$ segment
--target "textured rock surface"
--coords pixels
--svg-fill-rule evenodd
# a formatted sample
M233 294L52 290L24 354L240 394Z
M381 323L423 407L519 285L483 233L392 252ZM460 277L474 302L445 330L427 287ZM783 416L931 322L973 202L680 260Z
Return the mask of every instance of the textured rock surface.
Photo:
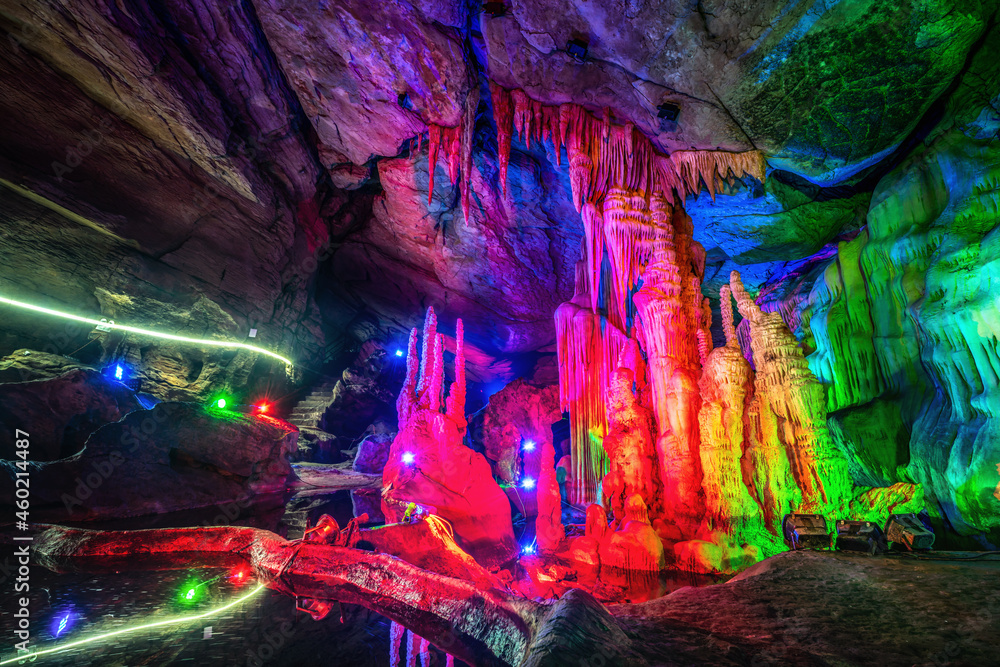
M352 465L355 471L374 474L381 474L389 458L389 451L395 434L381 433L366 436L358 445L358 449Z
M284 492L291 468L287 457L294 451L298 433L285 422L192 404L164 402L151 409L131 412L123 420L100 428L91 435L83 451L71 457L46 463L37 463L31 473L33 510L41 520L85 520L137 516L199 507L261 495ZM2 503L13 506L13 463L5 460L2 471L11 480Z
M654 601L633 605L614 605L609 608L624 629L643 638L636 646L651 664L778 665L868 664L874 660L896 667L936 664L987 664L1000 659L995 637L1000 630L1000 599L992 582L1000 570L998 561L957 568L956 563L811 552L792 552L772 557L724 584L697 588L687 587Z
M47 379L36 379L25 382L0 383L0 437L4 437L0 450L0 459L14 460L15 431L19 429L29 432L32 436L31 460L50 461L67 457L80 452L90 434L105 424L117 421L128 413L141 407L134 395L127 387L106 377L96 370L77 368ZM7 364L8 359L0 359L0 369Z
M852 241L841 243L834 261L825 261L822 272L774 282L781 297L771 303L799 323L798 334L810 351L809 367L827 387L826 398L837 436L857 450L855 477L881 480L883 484L905 481L919 481L940 523L965 535L987 534L986 541L997 545L1000 505L994 494L1000 451L996 445L997 335L1000 325L996 301L998 183L996 142L985 142L953 130L919 152L880 183L868 215L868 227ZM816 278L809 291L807 278Z
M558 402L558 387L554 385L542 388L534 386L519 378L491 396L483 417L482 438L486 457L492 461L496 475L503 483L516 484L523 476L538 480L546 446L552 451L553 445L552 425L562 417ZM546 461L546 467L552 467L552 461ZM530 442L532 447L526 449L525 444Z

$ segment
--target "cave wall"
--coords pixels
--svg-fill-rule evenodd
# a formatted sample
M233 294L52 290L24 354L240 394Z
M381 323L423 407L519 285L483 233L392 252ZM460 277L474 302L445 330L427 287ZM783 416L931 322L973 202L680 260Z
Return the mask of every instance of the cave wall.
M866 227L853 240L841 242L833 259L769 285L761 299L771 310L781 310L807 350L810 370L825 384L831 434L853 455L852 473L858 482L884 485L905 480L922 484L931 512L956 532L996 545L1000 531L1000 499L995 492L1000 481L1000 385L1000 299L1000 149L990 128L942 133L882 180L873 196Z

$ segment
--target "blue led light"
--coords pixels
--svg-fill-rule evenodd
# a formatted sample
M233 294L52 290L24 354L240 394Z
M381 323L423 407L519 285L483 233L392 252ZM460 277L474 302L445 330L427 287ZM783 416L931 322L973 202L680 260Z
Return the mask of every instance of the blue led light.
M528 545L525 545L522 549L522 553L526 555L533 555L535 552L535 547L532 543Z
M522 487L527 490L535 489L535 481L531 478L524 478L522 481Z
M404 356L403 355L403 351L400 349L396 349L395 354L395 356L400 357Z
M415 455L411 452L403 453L401 458L404 464L410 465L414 463L415 459Z
M534 451L534 450L536 446L535 442L531 440L527 440L529 441L525 441L523 447L524 451Z
M123 367L120 365L116 365L114 372L114 376L119 381L123 379L124 371Z

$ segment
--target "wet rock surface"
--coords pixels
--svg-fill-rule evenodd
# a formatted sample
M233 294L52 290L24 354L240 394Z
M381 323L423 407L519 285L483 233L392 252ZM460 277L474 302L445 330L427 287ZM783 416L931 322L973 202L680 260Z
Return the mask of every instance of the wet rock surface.
M81 450L88 437L101 426L117 421L129 413L142 407L131 391L123 385L108 378L97 370L77 368L48 379L38 379L26 382L0 383L0 453L0 459L15 459L15 431L20 429L32 434L36 445L31 452L32 461L51 461L75 454Z
M287 422L222 410L206 409L202 405L165 402L149 410L136 410L117 423L107 424L93 433L80 453L65 459L32 465L32 515L39 519L74 521L126 517L188 509L284 492L291 469L287 456L294 451L297 433ZM11 461L3 461L2 474L12 480L16 471ZM13 505L14 486L11 482L2 500L5 505Z

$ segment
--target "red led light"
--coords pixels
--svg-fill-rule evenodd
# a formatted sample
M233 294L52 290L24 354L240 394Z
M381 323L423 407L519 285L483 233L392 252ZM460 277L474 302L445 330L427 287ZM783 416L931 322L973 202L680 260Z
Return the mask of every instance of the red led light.
M257 406L257 408L258 412L263 413L267 413L270 407L268 403L262 403Z

